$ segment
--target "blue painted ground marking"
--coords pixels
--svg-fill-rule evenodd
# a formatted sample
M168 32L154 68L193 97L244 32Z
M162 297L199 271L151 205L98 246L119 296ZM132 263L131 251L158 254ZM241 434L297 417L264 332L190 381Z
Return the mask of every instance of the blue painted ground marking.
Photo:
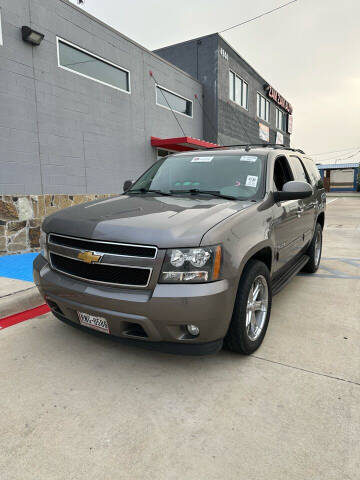
M25 253L27 254L12 255L0 256L0 277L4 277L32 282L33 280L32 268L33 262L38 253Z

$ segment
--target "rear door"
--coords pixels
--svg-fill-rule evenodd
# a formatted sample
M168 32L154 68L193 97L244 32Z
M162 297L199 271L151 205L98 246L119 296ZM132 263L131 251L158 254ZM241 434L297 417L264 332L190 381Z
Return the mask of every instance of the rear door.
M314 220L316 221L319 214L320 210L324 209L326 202L326 195L324 186L324 182L317 167L314 162L310 158L302 157L302 161L305 167L310 179L311 184L314 189Z
M298 227L300 232L303 236L303 246L305 247L311 241L313 234L315 223L315 216L316 212L315 207L316 207L314 195L298 201ZM311 181L307 171L300 157L296 155L290 155L290 165L292 169L295 181L302 181L311 184Z

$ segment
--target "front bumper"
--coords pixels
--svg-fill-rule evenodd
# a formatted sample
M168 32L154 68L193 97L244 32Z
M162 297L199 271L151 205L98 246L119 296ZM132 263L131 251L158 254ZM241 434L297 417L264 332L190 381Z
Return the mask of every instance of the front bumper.
M85 281L76 280L51 270L44 257L40 255L34 260L34 280L41 294L52 309L53 313L59 318L80 327L77 311L83 312L103 317L107 320L111 335L129 341L135 341L140 344L178 353L214 353L220 349L230 323L236 291L229 281L225 280L204 284L157 284L153 290L129 289L92 284ZM188 334L185 327L188 324L196 324L200 330L199 336L194 338Z

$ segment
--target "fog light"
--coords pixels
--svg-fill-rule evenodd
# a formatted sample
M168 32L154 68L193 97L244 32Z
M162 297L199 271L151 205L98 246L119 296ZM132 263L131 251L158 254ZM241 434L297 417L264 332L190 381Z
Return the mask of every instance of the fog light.
M199 328L197 326L193 325L187 325L187 327L186 327L189 334L193 336L198 336L199 334Z

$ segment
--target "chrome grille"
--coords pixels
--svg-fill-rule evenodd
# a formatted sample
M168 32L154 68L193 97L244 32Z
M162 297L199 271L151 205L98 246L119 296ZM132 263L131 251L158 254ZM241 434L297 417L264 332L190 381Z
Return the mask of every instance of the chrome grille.
M75 237L71 237L54 234L49 234L49 243L62 246L66 246L82 250L96 251L98 252L124 256L143 258L155 258L157 253L157 248L153 246L148 246L131 244L127 244L84 239Z
M83 262L56 254L50 253L51 261L51 265L57 270L62 272L85 280L111 284L113 285L142 286L146 286L149 280L150 272L149 268L141 268L135 267L131 268L127 267L115 266L103 264L87 264Z
M48 237L48 245L50 264L51 268L65 275L90 282L109 285L139 288L144 288L149 285L154 264L157 254L157 247L140 245L98 241L67 236L51 233ZM88 253L96 259L92 263L88 263Z

